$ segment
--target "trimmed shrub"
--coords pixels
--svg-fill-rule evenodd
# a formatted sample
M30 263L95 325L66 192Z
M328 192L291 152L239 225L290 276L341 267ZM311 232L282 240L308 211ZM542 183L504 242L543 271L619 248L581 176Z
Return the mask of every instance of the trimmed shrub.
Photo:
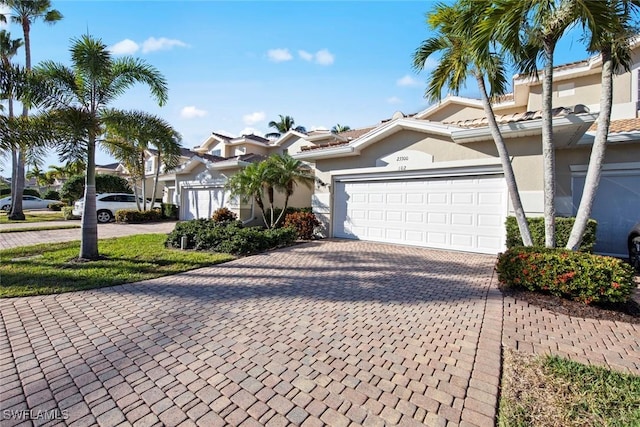
M547 293L587 304L596 303L615 303L628 301L635 286L633 282L633 269L624 261L614 258L567 250L529 247L514 247L499 256L496 269L500 283L508 287L516 287L538 292Z
M52 203L48 204L47 208L53 211L61 211L64 206L65 208L65 204L64 203L56 202L57 203Z
M116 222L125 223L140 223L153 222L161 220L161 213L159 209L154 209L145 211L141 211L134 209L120 209L115 212L115 218Z
M43 197L44 199L55 200L60 200L60 195L58 191L52 190L48 190L48 191L44 193Z
M23 195L28 195L37 197L41 198L41 195L39 191L35 189L31 188L25 188L23 191Z
M173 231L168 235L166 243L168 247L181 248L181 238L186 236L187 242L186 249L203 250L228 253L236 255L246 255L289 245L295 241L296 233L294 229L284 228L273 230L266 230L260 227L244 227L241 221L222 223L207 219L199 219L177 223Z
M297 238L303 240L310 240L314 238L316 229L321 225L314 213L300 211L287 214L284 223L284 227L290 227L296 230Z
M284 217L282 219L279 224L276 224L276 227L280 227L284 226L284 220L288 214L299 212L307 212L311 213L313 208L309 207L300 208L294 207L287 207ZM282 211L282 209L280 208L274 208L274 219L278 217ZM269 218L270 213L269 209L266 209L265 215Z
M565 247L570 235L575 219L574 217L556 217L556 247L560 248ZM531 236L534 246L545 247L544 217L535 217L533 218L527 218L529 225ZM511 216L506 219L506 244L507 248L511 248L523 245L517 221L515 217ZM596 239L596 232L597 222L591 218L587 224L580 249L580 251L585 252L592 253Z
M3 196L7 196L11 194L11 188L7 187L3 188L0 188L0 196L5 197Z
M161 206L162 218L166 219L177 220L179 216L179 210L178 206L173 204L161 203Z
M80 218L74 215L73 216L72 210L73 212L73 207L69 206L63 206L62 209L62 214L64 219L67 220L77 219Z
M237 220L237 215L226 207L222 207L215 210L212 215L212 220L217 223L225 223L235 221Z

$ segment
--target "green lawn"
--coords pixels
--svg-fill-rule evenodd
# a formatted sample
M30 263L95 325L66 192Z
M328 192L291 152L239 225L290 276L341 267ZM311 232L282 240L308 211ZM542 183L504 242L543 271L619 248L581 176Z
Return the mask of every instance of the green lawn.
M8 220L6 211L0 211L0 224L11 223L16 223L52 221L60 221L65 220L61 211L25 211L25 221L20 221Z
M58 230L65 229L70 229L81 228L80 224L71 224L67 225L62 225L40 226L24 227L8 229L0 230L0 233L10 233L32 231Z
M10 297L51 294L110 286L139 281L172 274L232 260L233 256L226 254L186 251L164 248L166 234L149 234L99 240L99 252L104 259L88 262L77 262L80 241L31 246L0 251L0 297Z
M640 376L626 374L594 366L589 366L554 356L534 357L510 351L505 352L498 423L498 427L553 426L598 427L603 426L616 427L640 426Z

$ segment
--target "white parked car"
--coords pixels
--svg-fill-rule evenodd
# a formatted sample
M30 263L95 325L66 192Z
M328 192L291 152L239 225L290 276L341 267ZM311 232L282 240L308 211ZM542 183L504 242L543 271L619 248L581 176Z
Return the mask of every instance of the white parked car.
M47 209L50 204L55 203L62 203L56 200L42 199L41 198L29 195L23 195L22 200L22 206L24 210L33 209ZM0 199L0 210L7 211L11 210L11 196L8 196Z
M96 203L97 219L99 223L107 223L114 219L116 211L122 209L138 209L138 205L136 201L135 195L123 193L104 193L96 195ZM84 210L84 198L75 202L72 213L75 216L81 217ZM139 196L138 198L141 208L143 205L143 199Z

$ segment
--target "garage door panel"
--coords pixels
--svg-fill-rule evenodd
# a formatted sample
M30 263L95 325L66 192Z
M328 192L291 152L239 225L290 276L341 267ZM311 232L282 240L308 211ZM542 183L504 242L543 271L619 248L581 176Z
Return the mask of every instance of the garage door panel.
M480 178L419 179L387 181L336 183L334 199L334 236L438 248L490 253L496 253L504 248L504 221L506 214L506 186L503 178Z
M225 194L223 188L205 189L194 189L187 188L183 189L184 199L184 219L187 220L202 218L210 218L215 210L223 206Z

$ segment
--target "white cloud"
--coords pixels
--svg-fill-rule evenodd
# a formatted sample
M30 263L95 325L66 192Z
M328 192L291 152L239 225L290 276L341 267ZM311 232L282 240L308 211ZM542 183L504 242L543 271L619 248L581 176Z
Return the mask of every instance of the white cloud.
M125 39L107 48L111 53L115 55L127 55L135 53L139 50L139 45L135 42L129 39Z
M197 118L203 117L207 115L207 111L196 108L198 107L192 106L185 106L187 107L183 107L180 113L180 117L188 119Z
M333 54L330 53L328 49L323 49L317 52L316 51L315 57L316 63L317 63L321 65L329 65L333 64L335 58Z
M392 96L386 100L387 103L392 104L401 104L402 102L403 101L399 98L395 96Z
M290 50L286 49L279 48L277 49L272 49L268 50L267 55L269 59L270 60L274 62L282 62L291 60L293 57L289 51Z
M397 80L397 82L396 82L398 86L407 87L411 87L420 86L421 84L419 81L409 75L405 75L405 76Z
M175 47L189 47L186 43L176 39L170 39L163 37L158 38L150 37L142 43L142 52L145 53L162 50L169 50Z
M264 112L260 111L258 112L254 112L249 114L243 115L243 120L244 124L249 125L249 126L265 120L266 116Z
M301 58L306 61L312 61L314 57L314 55L304 50L299 50L298 53Z

